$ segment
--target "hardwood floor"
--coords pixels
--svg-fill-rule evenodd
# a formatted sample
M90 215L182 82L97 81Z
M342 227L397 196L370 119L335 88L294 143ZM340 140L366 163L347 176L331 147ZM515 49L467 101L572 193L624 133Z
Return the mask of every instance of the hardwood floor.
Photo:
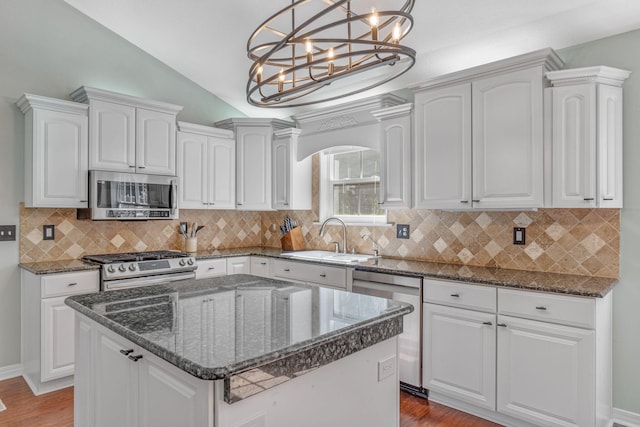
M64 427L73 427L73 387L35 397L21 376L4 381L0 381L0 398L8 409L0 413L0 426L23 427L47 426ZM400 411L400 427L495 427L499 425L435 403L401 392Z

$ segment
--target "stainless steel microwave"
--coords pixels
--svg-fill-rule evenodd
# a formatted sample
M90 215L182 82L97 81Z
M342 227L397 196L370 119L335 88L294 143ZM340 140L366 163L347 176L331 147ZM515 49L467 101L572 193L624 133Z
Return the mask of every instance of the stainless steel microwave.
M178 219L178 178L174 176L150 175L144 174L111 172L107 171L91 170L89 174L89 204L90 218L94 220L137 220L160 219Z

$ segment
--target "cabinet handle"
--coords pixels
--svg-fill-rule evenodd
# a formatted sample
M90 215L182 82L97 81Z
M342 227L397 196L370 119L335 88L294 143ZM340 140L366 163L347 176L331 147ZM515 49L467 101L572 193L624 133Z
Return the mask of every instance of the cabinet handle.
M145 166L138 166L139 169L144 169L147 167Z
M132 349L125 350L121 349L120 352L122 354L126 356L128 356L131 352L132 354L134 350Z
M502 327L507 327L507 325L503 323L497 323L497 326Z
M76 282L72 282L74 283L70 283L66 286L72 287L70 286L75 286L79 283Z
M319 275L321 276L319 277L326 278L326 274L323 273Z
M588 198L585 198L582 200L587 201L592 201L595 199L592 197Z
M129 165L129 168L134 168L137 166L133 165Z
M283 203L284 206L289 206L289 203Z
M460 203L465 203L465 204L470 202L467 200L461 200Z
M461 296L457 293L453 293L455 294L451 294L450 296L455 298L459 298Z
M136 362L144 357L141 355L129 355L128 358L133 361Z
M88 202L88 200L81 200L78 202L83 203ZM614 199L609 199L612 200ZM605 200L607 200L606 198Z
M543 306L536 306L536 308L535 306L536 310L546 311L547 309L547 307Z
M242 206L244 204L242 203L235 203L239 206Z
M472 199L472 202L477 203L481 202L480 201L479 199Z
M615 199L613 198L603 198L604 201L612 201Z
M260 262L260 265L265 265L268 263L264 262Z
M483 321L483 325L491 326L493 325L492 322L488 321L484 322Z
M285 272L289 272L291 270L287 268L288 269L284 269Z
M215 270L215 267L209 267L208 269L209 271L214 270Z

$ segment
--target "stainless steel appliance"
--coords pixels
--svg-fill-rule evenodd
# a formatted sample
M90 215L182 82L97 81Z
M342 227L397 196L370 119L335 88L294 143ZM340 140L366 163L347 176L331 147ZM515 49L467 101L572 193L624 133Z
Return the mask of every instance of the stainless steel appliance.
M82 258L85 260L101 264L101 290L105 291L166 283L171 281L194 278L197 265L195 258L186 253L171 251L152 251L148 252L140 252L111 254L89 255Z
M422 278L393 275L354 270L353 275L353 281L352 292L381 297L409 303L414 306L414 311L403 318L403 332L399 337L399 373L401 389L427 398L428 391L422 387L422 339L421 335L422 311Z
M178 178L174 176L151 175L131 173L123 173L93 170L89 174L89 211L79 215L95 220L131 220L162 219L178 219Z

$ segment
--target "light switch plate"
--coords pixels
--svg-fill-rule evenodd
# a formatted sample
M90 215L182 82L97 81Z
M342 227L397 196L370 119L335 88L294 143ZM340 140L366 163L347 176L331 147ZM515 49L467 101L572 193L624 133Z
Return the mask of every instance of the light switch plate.
M53 225L43 225L43 240L55 240L55 226Z
M397 224L397 238L402 239L409 239L410 233L410 228L409 224Z
M381 381L388 377L393 376L396 372L396 357L395 355L383 360L378 362L378 381Z
M14 225L0 225L0 241L15 241L16 239L16 226Z
M513 232L513 244L516 245L525 245L526 243L526 229L522 227L514 227Z

